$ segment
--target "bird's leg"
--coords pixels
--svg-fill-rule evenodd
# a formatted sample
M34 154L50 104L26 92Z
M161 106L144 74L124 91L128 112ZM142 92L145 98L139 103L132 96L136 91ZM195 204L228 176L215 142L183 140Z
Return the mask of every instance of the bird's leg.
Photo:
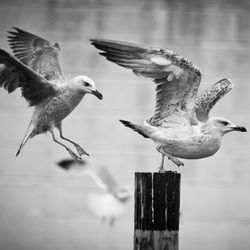
M178 166L178 167L183 166L184 166L183 162L182 162L177 158L170 155L165 152L163 146L158 146L157 149L157 151L161 153L162 155L167 156L169 160L170 160ZM159 171L162 171L162 168L160 168Z
M52 135L53 141L64 147L69 153L73 159L77 160L81 160L81 157L80 157L76 154L68 147L62 143L60 141L56 140L53 130L50 130L50 131Z
M164 162L165 156L166 155L162 154L162 159L161 164L159 168L159 172L161 173L165 173L166 171L164 168Z
M162 173L166 172L164 168L164 163L165 155L166 154L162 153L162 148L161 150L162 146L159 146L155 149L157 149L157 151L161 153L162 157L161 164L159 168L159 172Z
M60 136L61 138L73 144L75 147L77 151L80 156L82 155L86 155L89 156L89 154L79 145L73 141L69 139L64 137L62 133L62 131L61 124L59 124L58 126L57 124L58 131L59 129Z

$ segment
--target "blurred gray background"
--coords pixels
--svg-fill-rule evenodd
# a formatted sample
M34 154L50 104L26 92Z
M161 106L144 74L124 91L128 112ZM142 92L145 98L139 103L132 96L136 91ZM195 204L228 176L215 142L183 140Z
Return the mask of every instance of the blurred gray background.
M205 0L179 1L169 0L143 1L137 0L109 1L93 0L86 1L74 0L22 0L1 0L0 5L0 47L10 51L6 39L7 31L16 26L60 44L62 51L60 59L63 72L69 78L79 74L85 74L93 78L104 97L103 102L92 96L86 96L73 113L63 122L64 134L78 142L88 151L93 159L108 166L115 178L123 185L133 184L135 171L156 171L161 159L160 154L156 152L154 143L144 138L120 124L117 119L123 119L140 122L152 114L154 107L154 85L150 80L137 77L127 70L105 60L89 42L89 38L104 38L122 40L171 49L189 59L201 69L203 76L200 91L222 78L230 78L235 84L234 89L215 106L211 114L226 117L238 124L250 128L250 1ZM53 142L50 134L37 136L26 145L20 156L16 159L15 154L23 137L32 112L18 91L9 96L2 88L0 94L0 250L7 250L124 250L132 249L133 237L133 200L128 206L127 210L113 227L104 226L86 205L86 196L92 192L100 192L92 180L81 176L71 175L56 167L55 162L69 156L65 150ZM184 160L185 165L178 170L182 174L181 199L180 249L218 250L250 250L250 133L232 133L224 137L222 148L212 157L200 160ZM175 166L168 162L168 169L177 170Z

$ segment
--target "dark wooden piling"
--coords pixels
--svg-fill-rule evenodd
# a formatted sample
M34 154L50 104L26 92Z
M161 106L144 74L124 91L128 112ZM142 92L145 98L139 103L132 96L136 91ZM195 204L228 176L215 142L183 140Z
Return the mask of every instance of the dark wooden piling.
M153 173L135 173L135 202L134 225L134 250L178 250L179 213L180 201L180 174L172 171L168 171L164 173Z

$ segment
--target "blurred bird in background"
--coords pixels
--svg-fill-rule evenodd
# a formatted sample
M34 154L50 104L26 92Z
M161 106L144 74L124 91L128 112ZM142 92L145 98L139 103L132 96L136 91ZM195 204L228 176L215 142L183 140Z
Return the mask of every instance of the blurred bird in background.
M133 195L134 192L132 187L128 186L122 186L117 183L109 171L106 167L99 164L84 160L78 160L66 159L58 162L57 165L65 170L69 171L72 173L81 174L84 176L88 175L88 176L92 177L100 189L104 190L104 193L98 194L91 193L88 197L87 203L89 207L96 216L109 225L113 226L117 218L125 212L127 208L128 203Z
M177 158L190 159L197 159L211 156L220 148L223 135L229 132L234 131L247 132L246 128L239 126L224 118L218 117L209 117L209 112L219 99L231 90L233 86L232 82L228 79L222 79L202 94L197 96L197 93L201 78L201 71L189 61L181 56L167 49L159 49L131 43L108 40L96 39L91 39L92 44L103 52L99 53L108 60L126 68L132 69L135 74L154 79L156 86L156 105L154 115L148 119L141 125L124 120L120 120L124 125L132 129L146 138L149 138L157 144L157 149L162 155L162 160L159 170L164 172L164 160L165 156L178 166L184 164Z
M10 93L20 87L23 98L24 97L29 105L34 107L34 111L27 130L16 155L18 155L25 144L28 140L39 134L46 133L48 130L52 135L54 141L65 148L74 159L81 159L81 155L88 154L82 147L73 141L63 136L62 129L62 120L69 115L80 102L86 93L90 93L101 99L103 98L101 93L96 89L94 81L88 77L83 75L76 76L72 79L68 80L63 76L59 63L59 55L61 50L57 42L53 45L48 41L42 38L27 32L18 28L14 28L14 31L9 31L8 41L15 57L4 50L0 48L0 87L2 87ZM58 129L62 139L74 145L78 153L78 155L62 142L55 138L54 128Z

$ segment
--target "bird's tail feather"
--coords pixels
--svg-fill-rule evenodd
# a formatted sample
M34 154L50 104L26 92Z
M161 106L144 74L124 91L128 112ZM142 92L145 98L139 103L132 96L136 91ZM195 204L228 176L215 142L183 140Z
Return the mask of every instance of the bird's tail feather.
M128 121L123 120L119 120L121 123L127 127L131 128L132 129L141 135L146 138L151 138L147 135L146 130L143 126L138 125Z
M21 150L28 140L35 136L36 134L34 131L32 125L31 127L31 123L30 123L24 137L18 150L16 154L17 157L19 155Z

